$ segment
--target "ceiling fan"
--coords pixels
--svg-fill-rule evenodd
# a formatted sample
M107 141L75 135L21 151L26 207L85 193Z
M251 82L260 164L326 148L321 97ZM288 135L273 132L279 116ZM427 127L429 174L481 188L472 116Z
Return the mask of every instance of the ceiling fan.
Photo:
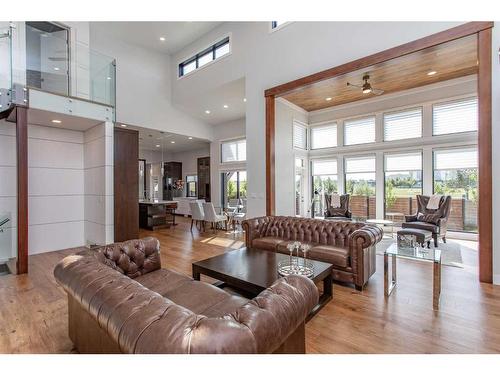
M376 95L380 95L384 93L384 90L376 88L373 88L369 82L370 77L368 73L365 73L362 79L363 79L364 83L361 85L352 84L348 82L347 81L347 86L362 89L362 93L364 94L368 94L372 93Z

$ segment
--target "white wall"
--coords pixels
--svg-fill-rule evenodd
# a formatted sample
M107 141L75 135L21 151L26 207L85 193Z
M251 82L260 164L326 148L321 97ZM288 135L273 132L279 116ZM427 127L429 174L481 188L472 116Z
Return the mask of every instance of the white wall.
M276 215L295 216L295 156L300 155L307 158L307 151L294 150L293 145L293 122L297 121L308 125L308 113L286 101L276 100L275 117L276 136L275 139L275 183L276 193L275 197L276 201ZM308 197L307 192L304 196Z
M84 132L84 214L85 243L87 245L112 243L114 238L114 189L113 184L114 174L113 133L114 135L113 123L107 122L98 125Z
M0 263L3 263L9 259L15 257L17 253L17 191L16 184L17 176L16 167L17 163L16 154L16 127L14 123L7 122L4 120L0 120L0 214L0 218L7 217L11 220L0 228Z
M101 33L96 32L90 24L90 42L91 48L116 59L116 118L117 122L190 136L195 135L199 138L210 140L212 135L211 126L191 116L172 106L171 102L170 77L170 59L168 55L138 47L121 40L111 39Z
M29 255L84 245L84 141L83 132L35 125L29 125L28 132L28 186L29 206L28 210L29 234Z
M224 123L214 126L213 131L213 140L210 145L211 181L211 199L215 206L221 206L221 172L233 169L246 170L246 162L241 163L221 164L221 157L220 153L221 147L221 141L232 139L245 137L245 118L243 118L238 120ZM248 158L248 146L247 148L247 160Z

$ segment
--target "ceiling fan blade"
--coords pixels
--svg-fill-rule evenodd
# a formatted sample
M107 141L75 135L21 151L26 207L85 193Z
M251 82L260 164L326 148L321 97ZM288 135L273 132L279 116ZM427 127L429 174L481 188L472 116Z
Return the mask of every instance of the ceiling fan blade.
M380 95L384 93L384 90L380 89L372 88L372 90L373 94L378 95Z
M347 82L347 86L350 87L357 88L361 88L362 90L363 86L362 85L358 85Z

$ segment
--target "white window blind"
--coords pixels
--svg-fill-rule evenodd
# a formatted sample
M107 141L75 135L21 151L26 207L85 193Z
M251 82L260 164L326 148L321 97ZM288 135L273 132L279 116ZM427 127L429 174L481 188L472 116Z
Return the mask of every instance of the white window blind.
M337 173L337 160L335 159L331 159L327 160L313 160L312 163L312 174L316 176L319 175L336 175Z
M356 173L375 172L375 156L367 156L365 157L355 157L345 158L345 173Z
M385 171L403 171L422 170L422 155L419 151L418 153L398 154L393 154L385 155Z
M293 147L296 148L303 149L307 149L307 127L297 122L293 122Z
M384 140L389 141L413 138L417 138L422 136L422 108L415 108L413 109L384 114Z
M475 131L478 129L478 102L477 98L470 98L461 100L433 105L433 135L437 135Z
M337 146L337 123L332 124L317 126L311 128L311 149L317 149L328 148Z
M438 150L434 151L434 169L437 170L464 169L473 168L478 168L478 153L476 148L466 148L464 149L458 149Z
M362 119L348 120L344 122L344 145L350 145L359 144L375 142L375 116L363 118Z
M222 142L221 147L221 163L234 162L240 162L246 160L246 139L240 139L238 140L234 140Z

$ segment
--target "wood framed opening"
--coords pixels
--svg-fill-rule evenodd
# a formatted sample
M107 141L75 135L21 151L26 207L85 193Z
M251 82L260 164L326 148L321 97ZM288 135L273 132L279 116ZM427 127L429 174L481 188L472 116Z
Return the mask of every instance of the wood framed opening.
M266 215L274 215L276 205L275 196L275 101L277 97L290 92L321 81L349 73L432 47L464 37L473 35L477 35L477 52L478 66L477 79L478 85L477 89L479 105L478 110L478 160L479 178L478 183L479 199L478 204L479 260L479 278L481 282L492 283L493 274L492 261L492 173L491 110L491 97L492 93L491 82L491 60L492 54L491 47L493 22L470 22L420 39L319 72L269 89L265 91L266 115Z

